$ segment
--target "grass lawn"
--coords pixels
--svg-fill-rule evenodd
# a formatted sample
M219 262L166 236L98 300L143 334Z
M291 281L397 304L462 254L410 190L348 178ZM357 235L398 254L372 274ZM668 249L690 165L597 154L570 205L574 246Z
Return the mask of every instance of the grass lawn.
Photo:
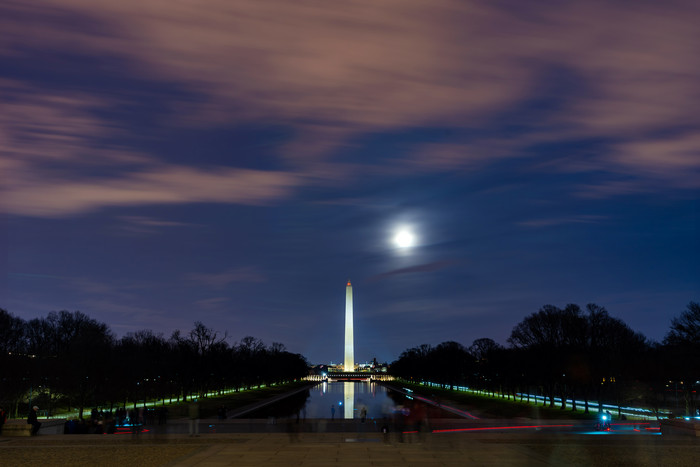
M244 390L235 393L231 393L216 397L202 398L198 400L200 407L200 414L202 418L213 418L217 416L218 409L223 405L228 410L240 408L250 404L272 398L278 395L298 389L302 387L311 387L314 383L303 381L294 382L254 389ZM185 403L168 405L169 417L183 417L188 415L188 406L189 402Z
M553 408L543 407L541 403L538 405L533 402L529 403L510 400L498 397L493 397L472 393L426 386L404 381L395 381L394 385L410 389L416 393L431 399L460 407L480 414L481 418L511 418L524 417L536 419L594 419L598 416L594 413L585 414L582 407L577 406L577 411L573 412L568 405L567 410L561 410L559 404Z
M290 391L315 384L304 381L293 382L253 389L248 389L213 397L201 398L198 401L200 405L200 417L205 418L215 418L222 404L228 410L236 409L256 402L265 400ZM188 413L189 399L188 402L170 403L165 404L168 410L168 417L172 418L187 417ZM59 418L76 415L74 410L69 411L65 408L56 408L53 412L53 418ZM155 408L162 407L162 401L156 402L149 401L147 406ZM91 407L86 407L83 416L89 419ZM133 402L127 403L127 409L133 408ZM138 402L136 407L141 407L143 402Z

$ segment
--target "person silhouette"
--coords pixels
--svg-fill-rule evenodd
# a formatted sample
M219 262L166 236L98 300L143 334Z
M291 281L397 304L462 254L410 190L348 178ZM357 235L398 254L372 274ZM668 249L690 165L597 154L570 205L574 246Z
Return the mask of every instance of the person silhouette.
M31 435L37 435L40 428L41 424L38 420L37 414L39 409L39 406L33 406L29 413L27 420L27 424L32 425Z

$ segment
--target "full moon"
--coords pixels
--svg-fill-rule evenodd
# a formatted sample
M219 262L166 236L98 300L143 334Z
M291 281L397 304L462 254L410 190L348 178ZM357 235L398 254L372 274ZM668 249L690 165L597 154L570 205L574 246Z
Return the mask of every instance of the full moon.
M408 248L414 246L415 242L415 236L410 231L406 230L401 230L394 235L393 241L396 246L400 248Z

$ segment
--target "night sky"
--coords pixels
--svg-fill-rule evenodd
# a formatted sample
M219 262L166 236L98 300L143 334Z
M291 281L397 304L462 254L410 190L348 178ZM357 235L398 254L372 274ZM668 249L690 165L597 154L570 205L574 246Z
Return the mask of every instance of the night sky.
M109 325L117 336L144 328L169 336L176 328L188 333L195 320L228 335L231 344L249 335L305 355L311 363L342 361L345 285L349 278L354 286L356 360L393 361L405 348L454 340L466 345L485 336L504 344L515 324L545 304L596 303L651 339L662 340L672 319L700 295L700 3L691 1L571 1L363 0L342 2L271 0L5 0L0 3L0 171L2 175L0 242L3 247L0 306L25 319L46 316L50 311L79 310ZM391 241L402 228L413 233L415 245L401 248Z

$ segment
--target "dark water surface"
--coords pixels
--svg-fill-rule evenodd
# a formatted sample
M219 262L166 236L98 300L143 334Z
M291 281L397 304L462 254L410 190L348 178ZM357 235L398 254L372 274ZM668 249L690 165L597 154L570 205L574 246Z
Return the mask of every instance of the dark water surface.
M359 420L363 418L370 420L377 420L395 417L397 413L408 414L412 412L420 416L428 416L432 418L461 418L453 414L433 407L389 389L378 383L361 381L351 382L323 382L307 390L290 396L253 412L246 414L242 418L258 419L263 418L282 418L295 417L312 419Z
M392 394L393 398L389 396L389 390L379 384L361 381L353 382L323 382L306 391L291 396L280 401L245 415L245 418L287 417L298 414L302 418L323 419L361 419L363 415L369 419L378 419L384 417L391 417L397 407L394 399L401 400L402 396L395 393Z
M396 404L389 395L389 391L385 387L375 383L358 381L354 382L340 382L322 383L312 389L305 408L307 417L314 418L339 418L346 419L361 418L363 415L368 418L376 418L389 417L394 411Z

